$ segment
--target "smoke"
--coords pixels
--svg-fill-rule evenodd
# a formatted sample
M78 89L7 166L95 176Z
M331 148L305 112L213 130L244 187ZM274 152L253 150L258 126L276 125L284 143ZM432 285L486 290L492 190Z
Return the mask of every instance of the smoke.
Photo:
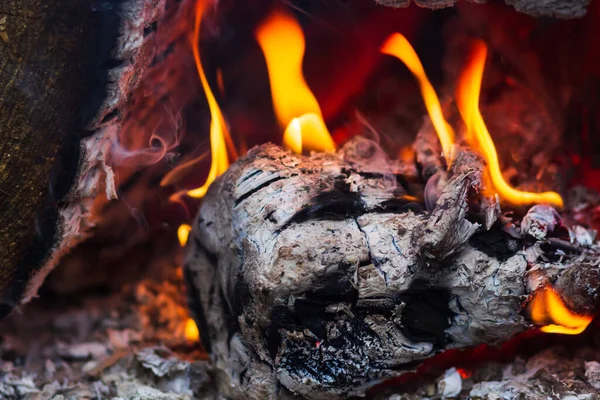
M177 154L173 151L180 145L183 128L183 120L180 112L171 105L165 105L162 113L151 132L145 132L144 128L146 124L142 124L135 119L131 119L125 122L123 126L111 139L111 149L109 157L112 166L123 166L140 168L158 163L164 159L173 159Z

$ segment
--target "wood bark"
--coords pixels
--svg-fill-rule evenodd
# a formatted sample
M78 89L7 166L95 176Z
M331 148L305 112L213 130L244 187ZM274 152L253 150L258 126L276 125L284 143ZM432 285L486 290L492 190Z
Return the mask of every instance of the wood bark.
M567 1L555 0L505 0L505 3L514 7L519 12L527 14L536 17L552 17L569 19L583 17L586 13L590 0L571 0ZM436 9L450 7L456 5L456 0L414 0L415 4L421 7ZM412 0L374 0L380 4L392 7L407 7L411 4ZM479 3L486 2L486 0L469 0L472 2Z
M339 398L363 394L369 386L412 369L420 361L443 349L501 342L530 326L521 311L529 293L550 279L555 280L572 266L579 266L593 259L585 251L556 263L555 268L543 269L544 260L555 248L536 253L546 238L532 240L527 234L514 233L497 219L497 205L477 201L482 169L481 159L467 151L461 151L444 178L439 180L434 211L424 212L423 185L410 169L389 161L375 143L360 138L348 143L338 154L315 154L310 157L296 156L272 144L253 149L211 186L195 222L185 264L191 307L200 326L206 348L211 352L215 367L223 371L221 391L236 398L278 398L290 393L310 398ZM581 276L588 284L572 290L589 290L594 283ZM540 263L533 274L526 272Z
M5 0L0 6L0 169L0 317L4 316L17 304L34 296L43 279L61 254L87 234L89 227L90 202L103 191L108 199L116 197L112 172L105 162L111 136L117 128L129 94L135 88L152 59L153 23L162 15L167 1L139 0L109 1L71 0L52 2L36 0Z

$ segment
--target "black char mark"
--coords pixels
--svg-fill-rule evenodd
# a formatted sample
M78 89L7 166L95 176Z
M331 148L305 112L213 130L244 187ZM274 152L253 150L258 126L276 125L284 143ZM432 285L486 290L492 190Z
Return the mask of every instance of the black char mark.
M307 292L296 294L293 306L279 306L274 308L271 315L271 324L264 332L271 358L277 359L278 367L297 377L306 377L325 386L338 388L351 387L360 382L359 377L370 375L374 377L390 367L384 360L370 359L383 350L378 348L381 338L364 322L368 315L380 315L391 320L398 306L403 306L400 330L411 342L431 342L437 350L447 343L446 330L449 326L452 314L448 306L449 295L446 290L430 287L424 282L418 282L406 292L399 296L377 299L363 303L358 300L358 293L348 276L342 273L326 276L319 287ZM349 312L326 312L327 307L336 304L346 304ZM285 334L308 331L314 335L305 335L303 340ZM327 326L335 326L340 335L329 338L327 331ZM397 369L411 368L412 363L397 365ZM326 346L327 352L318 352L318 346ZM359 370L353 370L353 366L358 366ZM364 367L374 369L367 372Z
M469 239L469 244L478 250L489 256L497 259L502 262L503 262L515 254L520 248L519 241L507 233L499 229L491 228L491 230L478 233L473 236Z
M340 176L334 181L333 189L319 194L311 199L309 206L299 211L286 222L280 231L286 229L290 224L304 222L310 220L340 220L361 215L367 211L359 193L350 191L350 186L345 180L346 176Z
M264 333L271 357L275 358L282 341L281 330L290 331L303 331L307 328L318 337L326 337L326 323L334 318L334 314L326 312L326 308L331 305L340 303L355 304L358 297L358 293L348 273L350 267L342 265L341 271L330 274L320 279L319 284L310 291L295 295L294 307L280 306L274 307L271 314L271 323Z
M286 179L286 177L281 176L277 176L273 178L264 182L251 190L245 193L236 199L234 203L234 207L236 207L249 197L255 194L261 190L269 186L274 183L284 179Z
M403 300L405 304L403 312L403 334L410 340L414 342L433 342L435 347L439 349L444 347L447 343L447 336L445 331L450 327L450 321L452 314L449 308L449 293L443 289L430 287L425 281L417 281L412 284L410 289L403 295Z

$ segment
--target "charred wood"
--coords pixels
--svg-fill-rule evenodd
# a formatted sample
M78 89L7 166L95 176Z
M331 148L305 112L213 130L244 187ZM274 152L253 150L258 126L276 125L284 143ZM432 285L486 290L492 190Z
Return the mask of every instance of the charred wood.
M548 0L505 0L506 4L513 6L518 11L536 17L578 18L585 16L590 0L585 0L564 1ZM456 0L414 0L415 4L421 7L436 9L450 7L456 5ZM380 4L392 7L407 7L411 4L411 0L375 0ZM485 1L469 0L476 3L486 2Z
M310 157L296 156L272 144L253 149L212 185L196 219L186 258L186 277L190 292L190 303L216 367L224 372L220 390L234 397L275 398L289 392L309 398L337 398L363 394L371 385L409 370L424 359L444 349L500 342L531 326L522 314L523 304L530 292L587 263L597 270L592 251L577 245L581 252L556 259L556 269L544 270L544 257L565 253L554 244L540 253L535 252L553 233L539 239L525 238L499 220L486 225L477 223L472 211L472 198L480 187L482 161L469 151L459 151L431 213L426 212L420 194L409 190L400 182L414 178L398 172L404 169L383 157L375 143L359 138L350 142L336 154L315 154ZM596 274L573 271L590 287ZM569 293L574 302L590 302L589 295Z
M115 2L76 0L54 3L25 0L14 0L3 3L0 9L0 144L0 198L2 206L0 244L0 318L9 313L14 306L35 296L44 278L61 257L87 236L94 224L91 215L92 202L100 197L108 200L116 198L114 174L107 159L110 148L126 114L129 96L138 86L159 48L156 33L156 24L170 5L186 4L172 1L131 0Z

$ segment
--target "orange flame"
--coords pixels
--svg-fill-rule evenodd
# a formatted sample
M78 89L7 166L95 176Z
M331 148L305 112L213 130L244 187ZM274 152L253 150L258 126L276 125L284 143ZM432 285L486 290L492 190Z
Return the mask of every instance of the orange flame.
M487 54L487 46L481 41L476 41L469 61L460 76L456 95L458 108L463 119L467 130L467 140L473 146L477 145L484 157L487 163L492 185L502 199L514 204L525 205L543 203L563 208L563 200L559 194L555 192L532 193L518 190L510 186L504 179L499 165L497 153L493 142L479 109L479 100L482 80Z
M200 339L200 335L199 330L194 320L193 319L188 317L186 320L184 334L186 339L190 342L196 342Z
M335 145L324 122L319 104L305 81L302 71L302 64L305 48L305 41L301 27L292 15L282 10L275 10L261 23L255 33L256 38L265 56L271 87L271 92L276 116L281 127L284 131L283 144L297 154L304 150L327 151L335 151Z
M182 247L186 244L190 233L192 228L188 225L187 224L183 224L179 226L177 234L178 236L179 242Z
M558 293L553 288L545 287L535 292L529 304L532 321L537 325L542 325L541 330L547 333L555 333L576 335L584 331L591 322L593 317L576 314L568 309Z
M455 136L453 129L447 122L444 117L438 97L433 87L428 79L420 60L414 49L405 37L399 33L393 33L386 41L381 48L381 52L395 57L402 61L417 79L419 82L422 96L433 125L438 135L442 148L443 152L447 159L451 160L451 154Z
M205 195L208 188L215 179L226 171L229 165L229 160L227 151L226 140L230 141L228 129L220 109L212 91L209 85L201 62L199 48L199 39L201 23L206 7L209 2L206 0L199 0L196 2L195 19L192 44L193 54L196 66L209 106L211 117L210 133L211 153L212 158L209 173L205 182L201 187L188 191L187 194L192 197L201 198Z

